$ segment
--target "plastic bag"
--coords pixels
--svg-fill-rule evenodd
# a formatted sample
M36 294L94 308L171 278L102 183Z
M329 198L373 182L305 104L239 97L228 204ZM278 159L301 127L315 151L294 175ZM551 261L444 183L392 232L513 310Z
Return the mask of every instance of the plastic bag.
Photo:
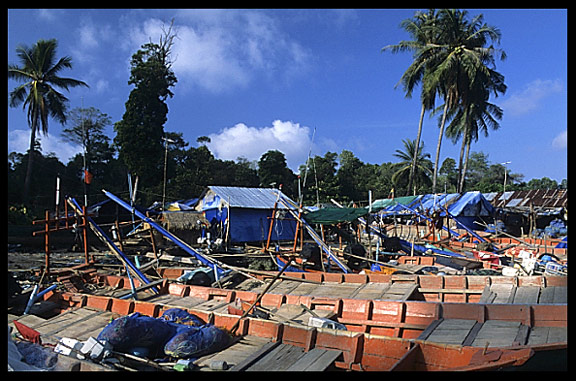
M140 347L149 349L151 355L161 354L160 351L169 340L177 333L178 325L169 323L160 319L144 316L138 313L133 314L116 319L107 325L100 333L97 338L100 341L108 341L116 351L129 351L135 347Z
M230 338L227 333L211 324L206 324L201 319L185 310L177 308L173 308L165 311L160 318L153 318L136 313L116 319L107 325L96 338L100 341L106 341L111 344L114 350L124 352L131 353L137 350L139 354L155 357L167 355L178 358L196 357L219 350L228 345Z
M230 338L226 332L210 324L208 324L198 327L189 327L173 337L164 347L164 351L167 355L178 358L182 358L197 357L220 350L229 344Z
M181 324L189 326L200 326L205 324L205 322L196 316L192 314L185 310L178 308L172 308L165 311L160 318L166 321L178 324Z

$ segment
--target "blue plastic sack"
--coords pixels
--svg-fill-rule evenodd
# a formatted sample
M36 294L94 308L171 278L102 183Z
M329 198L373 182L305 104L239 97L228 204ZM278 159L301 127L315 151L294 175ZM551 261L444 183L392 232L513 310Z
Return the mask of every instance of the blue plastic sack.
M148 349L153 356L159 354L164 345L177 333L179 326L176 324L171 324L162 320L142 315L138 313L134 313L116 319L107 325L100 333L97 338L100 341L106 341L110 343L114 350L129 352L132 348L139 347Z
M200 326L206 324L201 319L185 310L178 308L172 308L167 310L162 314L160 318L168 322L190 326Z
M164 351L167 355L178 358L184 358L197 357L220 350L229 344L230 338L227 333L211 324L207 324L200 327L189 327L173 337L164 347Z
M96 338L100 341L106 341L111 344L115 351L137 354L143 357L162 357L166 355L179 358L197 357L220 349L228 345L230 338L227 333L211 324L205 324L200 318L182 309L174 308L165 311L159 318L153 318L136 313L116 319L107 325Z

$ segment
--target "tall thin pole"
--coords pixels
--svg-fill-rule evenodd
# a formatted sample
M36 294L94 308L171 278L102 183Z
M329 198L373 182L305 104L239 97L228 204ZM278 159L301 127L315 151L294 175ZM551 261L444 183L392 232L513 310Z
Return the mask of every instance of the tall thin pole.
M84 206L88 207L87 183L87 165L86 156L87 146L86 148L87 142L87 134L85 126L84 118L83 97L81 97L81 115L82 131L83 137L82 135L83 157L83 171L84 177L83 175L84 202Z
M166 137L162 137L162 141L163 139L165 143L165 154L164 163L163 184L163 193L161 210L164 211L165 200L166 194L166 189L167 163L168 143L174 143L176 142Z

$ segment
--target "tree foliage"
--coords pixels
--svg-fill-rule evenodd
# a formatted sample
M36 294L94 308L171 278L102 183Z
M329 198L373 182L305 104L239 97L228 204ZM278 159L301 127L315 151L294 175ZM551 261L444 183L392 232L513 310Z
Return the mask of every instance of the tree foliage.
M139 176L142 185L157 186L163 177L162 173L164 154L164 148L162 139L164 135L164 125L167 120L168 109L166 99L173 96L171 88L176 84L177 80L172 70L169 56L174 36L167 32L158 45L152 42L145 44L132 56L131 65L131 75L128 83L135 86L129 96L122 120L116 123L114 127L116 134L114 141L118 148L119 158L133 175Z
M72 87L83 86L89 87L83 81L58 76L63 69L72 68L72 59L66 56L56 60L57 43L56 39L46 40L41 39L31 47L18 46L16 50L21 65L8 64L8 78L24 83L18 86L10 93L9 100L10 107L15 107L22 104L27 113L28 121L31 130L29 151L32 152L36 143L36 135L39 129L43 134L48 134L48 121L50 117L65 125L68 99L58 89L68 90ZM23 201L27 203L31 185L33 163L36 155L31 154L28 161L23 190Z

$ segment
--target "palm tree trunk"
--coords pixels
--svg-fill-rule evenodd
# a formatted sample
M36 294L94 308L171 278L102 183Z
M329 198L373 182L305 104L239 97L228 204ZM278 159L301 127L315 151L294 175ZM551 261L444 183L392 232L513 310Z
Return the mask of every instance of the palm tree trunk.
M470 149L471 143L471 139L469 138L468 137L466 147L466 151L464 165L462 173L462 177L461 180L459 193L463 192L465 180L465 175L467 170L467 166L468 162Z
M463 132L462 137L462 144L460 152L459 160L458 173L458 192L461 192L461 184L463 184L463 167L464 153L466 145L468 133L468 128L466 123L466 126Z
M25 178L23 196L23 203L28 206L31 183L32 172L34 155L34 151L36 130L37 123L35 118L32 119L31 131L30 144L28 152L28 161L26 173Z
M425 114L425 104L423 101L421 112L418 129L417 136L415 144L415 149L413 158L410 170L409 180L407 190L407 195L409 195L414 179L415 170L418 153L418 149L419 149L422 130L424 116Z
M440 129L437 146L435 159L433 176L432 191L433 194L436 193L437 178L438 170L438 165L440 158L440 154L441 144L444 132L445 125L449 102L447 99L444 107L442 119Z

